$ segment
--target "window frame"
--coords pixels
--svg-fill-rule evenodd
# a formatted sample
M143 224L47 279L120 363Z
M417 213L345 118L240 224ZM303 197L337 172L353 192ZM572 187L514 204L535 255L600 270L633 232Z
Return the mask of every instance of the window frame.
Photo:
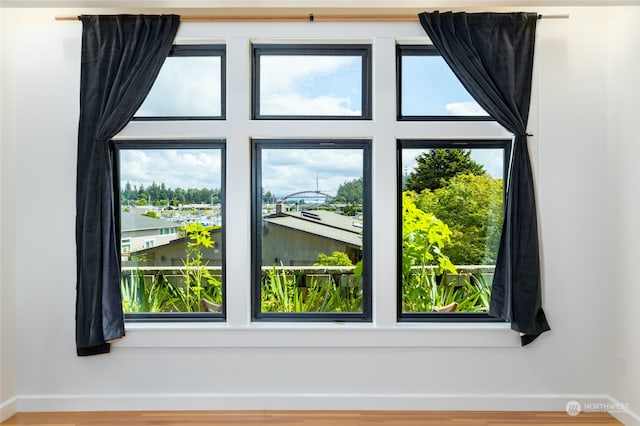
M492 322L505 323L505 321L491 316L487 313L459 312L403 312L402 299L403 294L402 263L403 246L402 221L403 217L402 198L402 184L403 174L402 153L403 149L504 149L503 166L504 173L503 180L503 214L506 207L506 200L512 144L512 139L503 139L499 138L485 139L466 138L462 139L426 139L397 139L396 143L397 191L397 237L396 246L397 252L396 299L397 323L404 323L482 323Z
M372 321L372 195L372 187L371 182L372 174L371 139L339 139L335 138L317 139L290 139L286 138L270 139L252 138L251 143L251 286L251 321L256 322L355 322L365 323ZM363 157L363 183L362 278L362 312L321 312L299 313L261 312L262 244L262 218L261 211L262 199L261 192L262 186L261 149L337 149L361 149Z
M355 121L372 119L372 44L366 44L290 44L254 43L251 47L251 120L348 120ZM260 113L260 58L265 55L310 56L360 56L362 60L361 90L362 96L362 114L358 116L328 115L265 115Z
M122 208L120 201L120 167L119 154L121 150L186 149L219 149L221 158L221 179L220 183L221 205L221 239L223 243L221 249L221 270L222 312L216 312L136 313L125 313L125 323L159 323L176 322L180 323L197 322L225 322L227 317L226 242L226 139L219 138L217 139L173 139L169 140L149 139L132 140L126 139L112 139L109 144L113 168L113 176L115 223L115 229L119 253L121 252L121 232L120 213ZM120 263L120 254L118 254L118 263ZM122 270L120 266L120 273L122 276Z
M169 57L211 57L220 56L220 69L221 105L220 116L201 116L197 115L175 116L141 116L143 117L134 116L130 121L191 121L196 120L213 121L226 120L226 44L174 44L170 50Z
M414 45L396 44L396 117L398 121L496 121L489 115L484 116L466 115L406 115L402 114L402 56L441 56L434 45Z

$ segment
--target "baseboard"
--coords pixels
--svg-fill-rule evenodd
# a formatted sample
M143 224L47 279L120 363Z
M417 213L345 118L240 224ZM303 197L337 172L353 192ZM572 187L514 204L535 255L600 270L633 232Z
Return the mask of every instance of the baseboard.
M623 424L628 426L633 425L640 425L640 415L634 412L629 409L628 404L623 404L614 398L613 397L609 397L612 406L609 411L611 415L612 415Z
M0 423L6 420L12 416L17 412L17 398L13 397L6 401L0 403Z
M428 410L503 411L564 411L569 401L578 401L582 404L606 404L612 401L607 395L545 394L338 394L212 394L86 395L36 395L18 396L17 407L19 412L91 411L166 410Z

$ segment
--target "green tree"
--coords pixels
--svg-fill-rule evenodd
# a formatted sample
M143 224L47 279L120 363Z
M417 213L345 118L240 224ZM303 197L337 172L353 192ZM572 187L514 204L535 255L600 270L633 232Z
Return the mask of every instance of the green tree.
M354 204L363 204L363 181L361 177L342 183L339 187L336 194L336 201L345 203Z
M150 210L146 212L141 215L156 219L160 219L159 215L154 211L152 210Z
M448 181L458 174L469 173L476 175L481 175L486 173L483 166L471 159L471 154L470 150L460 149L431 149L416 158L417 165L407 178L405 189L419 193L426 189L433 191L446 185Z
M487 174L477 175L467 173L458 175L450 179L446 185L433 191L427 190L422 191L416 198L415 203L422 211L431 213L447 224L451 231L450 242L447 246L447 254L453 263L457 265L468 265L495 264L502 226L503 208L503 184L502 179L495 179Z
M346 253L337 251L334 251L331 255L327 255L323 253L318 253L318 259L314 266L353 266L352 262Z

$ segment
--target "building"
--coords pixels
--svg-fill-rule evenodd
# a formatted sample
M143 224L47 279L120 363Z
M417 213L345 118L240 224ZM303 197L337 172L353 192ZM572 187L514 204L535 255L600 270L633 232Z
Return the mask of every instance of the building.
M160 3L137 0L0 0L0 420L20 411L219 409L274 409L543 410L564 411L569 401L623 405L610 408L626 425L640 423L640 328L637 323L640 294L636 270L640 232L639 209L640 25L639 0L393 0L243 0L168 0ZM186 137L226 137L228 152L226 207L231 213L225 216L229 323L150 325L128 325L126 338L113 344L114 352L89 359L76 357L74 316L76 278L75 213L81 26L77 21L57 22L54 17L101 13L149 11L152 3L156 12L214 15L287 13L309 15L357 13L382 15L416 13L424 9L529 10L544 14L569 14L571 18L539 20L532 106L529 131L538 208L544 307L553 330L525 348L520 347L519 338L505 324L396 325L397 196L395 91L395 43L426 42L417 22L358 23L318 22L183 23L179 37L227 42L229 61L246 61L228 70L227 120L195 121ZM249 139L254 136L278 138L283 128L304 138L332 135L353 138L369 136L369 124L383 129L372 142L372 274L375 318L371 324L255 324L250 321L251 173ZM375 42L373 120L245 121L250 113L250 44L251 40L313 40ZM496 135L488 122L459 123L451 136L441 123L427 123L432 138ZM176 136L176 122L155 123L160 129L151 133L149 123L134 122L119 135L124 138ZM423 123L411 122L400 137L419 137L412 131ZM380 28L394 30L396 37L383 33Z
M125 255L129 253L169 243L169 242L178 238L178 225L173 222L154 218L135 213L123 211L120 216L121 230L121 252Z
M138 266L156 266L160 267L177 266L183 266L189 237L181 237L161 245L140 249L131 253L131 257L136 259L134 264ZM209 248L205 247L201 249L203 263L210 266L220 266L222 261L222 229L218 227L210 232L211 238L213 242L213 247Z
M357 219L340 215L334 212L319 210L307 210L296 212L284 212L279 208L280 212L263 217L262 242L262 265L307 266L317 262L318 253L330 254L336 251L346 253L354 264L361 259L362 233L362 223Z

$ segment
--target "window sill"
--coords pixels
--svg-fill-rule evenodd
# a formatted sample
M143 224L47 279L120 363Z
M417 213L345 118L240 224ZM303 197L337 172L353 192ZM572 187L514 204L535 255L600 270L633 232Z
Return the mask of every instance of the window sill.
M127 336L113 344L113 349L140 348L315 348L321 347L344 348L415 348L448 347L492 348L521 347L519 335L509 328L509 324L501 323L460 323L398 324L392 327L377 327L371 324L335 323L253 323L245 327L240 327L217 323L165 323L159 324L134 323L126 325Z

